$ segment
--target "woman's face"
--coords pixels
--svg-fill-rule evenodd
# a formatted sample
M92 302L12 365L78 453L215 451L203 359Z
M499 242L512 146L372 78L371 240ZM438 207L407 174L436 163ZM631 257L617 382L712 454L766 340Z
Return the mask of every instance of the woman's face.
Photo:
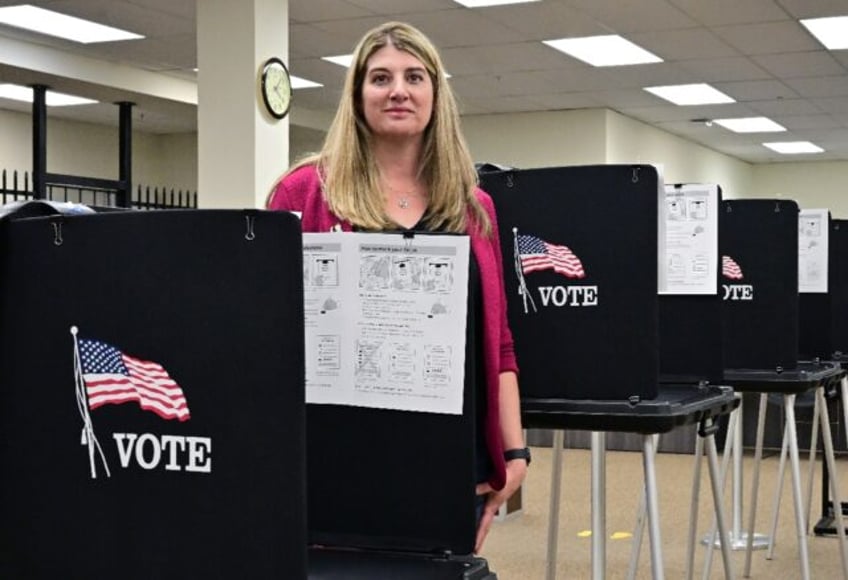
M411 54L388 44L371 55L367 62L365 75L362 87L362 107L365 120L375 137L390 139L404 139L412 137L421 137L431 118L433 109L434 91L430 77L421 61Z

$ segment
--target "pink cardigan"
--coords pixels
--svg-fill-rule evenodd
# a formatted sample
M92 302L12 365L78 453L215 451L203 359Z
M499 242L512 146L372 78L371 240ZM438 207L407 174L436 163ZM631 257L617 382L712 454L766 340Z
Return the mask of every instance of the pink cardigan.
M506 468L503 454L504 448L500 422L499 377L500 372L518 371L514 352L512 335L508 325L502 259L494 204L488 194L478 188L476 192L477 197L492 223L492 235L486 238L476 234L470 234L470 244L480 272L483 309L484 366L488 398L487 415L485 429L489 454L494 468L489 483L495 489L503 488L506 478ZM352 225L331 213L323 197L320 179L315 166L304 166L286 176L276 187L269 202L269 209L301 212L302 228L303 232L352 231Z

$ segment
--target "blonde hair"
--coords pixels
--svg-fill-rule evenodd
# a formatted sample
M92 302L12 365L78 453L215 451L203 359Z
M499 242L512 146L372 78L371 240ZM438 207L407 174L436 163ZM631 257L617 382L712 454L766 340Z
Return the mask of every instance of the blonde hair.
M342 97L321 151L299 162L291 171L308 164L316 165L323 183L324 195L331 211L337 216L365 229L384 229L396 227L386 216L378 169L370 148L371 131L366 122L361 105L361 94L369 58L378 50L389 44L412 55L422 62L430 77L433 87L433 110L430 122L424 131L422 151L418 173L430 191L430 202L424 218L431 228L457 233L465 233L469 230L468 215L470 209L472 226L485 235L491 234L491 222L474 194L478 181L476 169L461 131L457 104L446 78L444 66L435 47L425 35L410 25L399 22L388 22L367 32L357 46L345 80Z

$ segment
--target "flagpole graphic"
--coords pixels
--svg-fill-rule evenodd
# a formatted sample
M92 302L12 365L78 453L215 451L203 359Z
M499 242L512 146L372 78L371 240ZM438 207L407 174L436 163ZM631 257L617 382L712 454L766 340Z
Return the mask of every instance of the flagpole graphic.
M77 337L78 329L75 325L69 329L73 337L74 347L74 367L76 398L77 404L83 423L81 435L81 445L87 445L90 467L91 479L97 479L96 462L96 454L99 456L108 477L111 477L109 467L102 449L95 435L89 411L89 405L84 381Z
M528 300L533 309L534 313L538 311L532 297L526 284L523 274L523 268L518 241L518 229L513 226L514 244L514 265L519 285L518 291L522 298L525 314L528 314Z
M97 477L96 460L98 454L109 478L111 474L103 451L94 433L90 412L106 405L137 404L141 410L153 413L165 420L189 421L190 413L185 395L181 388L161 364L129 355L112 345L95 339L78 337L78 329L74 325L70 330L74 338L74 368L77 404L83 423L81 445L87 445L92 479Z

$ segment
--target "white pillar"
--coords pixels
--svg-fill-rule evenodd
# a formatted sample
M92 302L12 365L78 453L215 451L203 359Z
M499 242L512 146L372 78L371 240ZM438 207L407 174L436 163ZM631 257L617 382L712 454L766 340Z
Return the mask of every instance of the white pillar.
M274 55L288 65L288 0L197 0L198 101L198 203L200 208L261 208L272 185L289 164L289 119L276 120L265 111L260 92L261 69L264 62Z

